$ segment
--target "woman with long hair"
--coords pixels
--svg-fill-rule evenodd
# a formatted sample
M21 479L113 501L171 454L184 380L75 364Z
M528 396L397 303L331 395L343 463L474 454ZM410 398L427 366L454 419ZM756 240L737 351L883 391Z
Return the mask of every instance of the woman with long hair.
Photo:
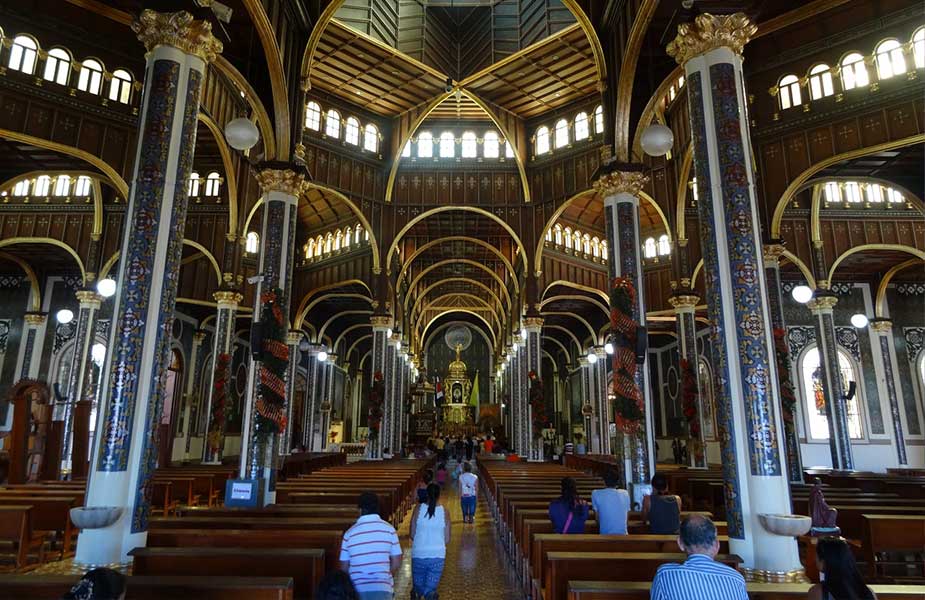
M809 591L809 600L875 600L876 596L864 582L849 546L843 538L837 537L825 537L819 539L816 546L816 552L820 574L821 583L815 584Z
M411 517L410 536L412 540L412 573L413 587L411 595L412 600L438 600L437 591L442 574L446 555L446 546L450 540L451 522L447 511L439 502L441 487L433 483L427 486L427 504L416 504Z
M661 473L656 473L651 480L653 494L644 496L642 508L642 520L649 523L649 533L663 535L677 534L680 527L681 497L669 493L667 478Z
M571 477L566 477L561 480L561 493L559 498L550 503L548 514L553 525L555 533L574 534L584 533L585 523L589 514L589 506L587 502L581 499L578 493L576 480Z

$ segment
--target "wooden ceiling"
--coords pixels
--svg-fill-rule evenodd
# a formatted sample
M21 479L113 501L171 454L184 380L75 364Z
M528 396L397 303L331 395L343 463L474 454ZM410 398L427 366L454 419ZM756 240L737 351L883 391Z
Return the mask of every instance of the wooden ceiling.
M355 223L357 219L351 208L333 193L321 188L309 187L304 194L305 200L299 203L298 210L298 221L303 232L307 235L313 235L323 233L336 226Z
M925 144L914 144L902 148L865 155L854 159L844 161L823 170L814 178L819 179L827 177L866 177L877 178L897 183L915 194L921 199L925 193L925 183L922 176L922 166L925 162Z
M596 194L586 194L573 200L558 219L561 224L569 224L593 235L603 236L605 228L603 208L603 202ZM643 200L639 204L640 232L642 236L665 233L665 226L655 207L647 201Z
M428 119L455 121L488 121L489 117L481 107L468 96L460 91L450 96L442 102L432 111L428 114Z

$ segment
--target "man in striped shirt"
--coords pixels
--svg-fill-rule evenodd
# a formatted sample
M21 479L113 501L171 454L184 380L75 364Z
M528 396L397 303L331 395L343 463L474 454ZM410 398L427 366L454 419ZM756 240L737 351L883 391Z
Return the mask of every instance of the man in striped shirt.
M344 534L339 558L341 569L348 572L361 600L391 600L393 596L393 580L392 573L398 569L401 562L402 552L396 530L378 515L378 496L371 492L362 492L359 501L361 515L354 525Z
M678 545L688 556L684 564L667 564L660 566L652 583L650 596L651 600L748 600L744 577L736 570L713 560L720 549L715 526L708 517L694 514L684 519L681 524Z

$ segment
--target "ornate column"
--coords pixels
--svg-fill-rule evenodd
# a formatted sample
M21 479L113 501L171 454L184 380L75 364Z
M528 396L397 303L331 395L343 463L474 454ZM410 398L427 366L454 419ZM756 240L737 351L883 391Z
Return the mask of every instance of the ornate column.
M397 415L394 406L394 400L397 393L395 388L396 382L396 355L398 351L396 346L400 341L400 332L393 332L386 345L385 351L384 376L385 389L383 414L382 419L382 450L388 449L394 456L395 450L393 446L394 438L394 431L397 426L396 419Z
M318 433L320 429L320 396L318 392L319 382L323 374L323 365L317 357L322 347L313 343L307 352L306 379L304 407L302 418L302 443L308 451L313 452L320 451L321 443Z
M228 371L231 372L230 359L233 352L233 347L237 308L243 296L234 290L221 290L214 293L213 297L217 303L215 324L213 335L213 344L208 382L208 388L203 392L205 396L203 422L206 424L202 450L202 462L207 463L218 464L222 463L224 444L227 407L222 410L222 418L217 421L213 419L214 405L220 400L214 397L214 392L219 362L223 355L227 355L229 362Z
M700 390L698 356L696 342L696 332L695 309L700 298L686 290L670 297L669 302L675 310L679 344L679 358L682 363L686 363L691 370L696 388L697 395L696 418L694 422L698 425L695 431L689 431L689 437L691 466L695 468L707 468L706 447L703 432L702 422L703 408ZM684 413L683 403L685 370L683 366L678 370L681 374L682 414Z
M86 461L79 457L79 465L72 465L72 454L74 430L74 408L78 402L92 401L94 390L87 387L87 376L92 363L91 351L94 344L96 320L103 298L93 290L83 289L75 293L79 303L79 308L74 336L75 344L70 367L67 386L67 399L61 415L64 427L61 460L61 471L72 471L72 476L86 477ZM73 473L74 467L78 469L79 475Z
M898 398L894 352L894 344L892 330L892 320L884 318L876 318L870 320L869 326L874 338L874 346L879 348L880 360L886 393L893 425L893 434L898 464L902 466L908 464L906 447L900 412L900 403Z
M582 410L584 429L584 439L585 447L588 453L595 453L597 446L595 439L595 428L594 424L597 417L594 403L592 399L592 392L590 372L591 366L586 355L578 356L579 376L579 394L582 401Z
M123 507L119 520L105 528L84 530L79 537L75 563L101 565L128 562L128 551L145 544L150 504L145 492L158 456L158 424L163 408L167 370L170 360L170 333L172 329L188 197L188 183L195 145L200 94L206 66L221 50L221 43L212 36L209 22L195 20L186 12L164 14L145 9L131 26L147 49L143 97L131 189L129 194L117 281L121 283L114 298L113 324L106 366L109 377L104 383L90 477L85 505Z
M289 454L292 447L292 420L294 404L298 401L295 395L295 390L298 368L301 361L299 346L302 339L302 333L298 331L290 331L287 337L287 344L289 351L289 357L286 375L286 428L279 433L278 454L282 456Z
M392 388L393 392L391 403L392 418L390 420L392 424L391 429L390 449L396 456L400 454L403 445L405 388L407 381L407 364L405 358L409 345L400 338L396 341L393 355Z
M191 437L196 427L193 417L193 391L198 380L198 366L200 362L201 345L205 337L205 333L197 330L193 335L191 351L188 366L184 373L185 377L183 394L180 411L180 418L177 429L177 436L183 436L183 457L188 459L187 455Z
M767 299L768 293L762 261L758 211L755 195L741 51L757 28L742 13L726 16L698 15L694 24L680 24L678 37L668 46L668 51L685 69L693 145L693 160L699 193L698 207L706 289L716 382L717 413L721 443L726 509L731 551L742 556L749 578L784 580L797 577L802 571L794 538L771 534L760 525L759 513L790 513L789 486L785 477L778 382Z
M595 346L591 350L598 359L591 367L591 374L594 379L594 391L596 423L596 433L599 438L599 454L612 454L612 448L610 432L611 412L611 404L608 395L608 367L607 354L603 346Z
M271 166L260 171L256 176L262 190L263 208L261 225L259 263L258 272L263 277L257 282L253 319L255 325L261 320L263 309L263 293L280 289L281 295L278 301L287 329L288 324L296 230L297 207L300 193L305 180L304 175L289 168L284 164ZM275 447L279 440L279 435L263 435L257 428L257 383L262 364L252 359L248 375L246 402L242 427L240 478L259 479L263 481L264 503L271 503L275 498L275 465L277 454Z
M529 405L529 388L531 384L528 373L533 372L539 380L542 380L541 371L541 335L543 323L543 317L525 317L524 325L527 335L525 342L526 356L526 369L528 376L527 404ZM537 437L541 433L533 431L532 411L522 430L522 437L521 444L525 447L530 449L528 458L532 461L543 461L542 445Z
M23 341L19 375L18 379L37 378L39 373L39 364L42 351L45 327L47 320L47 313L30 312L24 314L24 326L22 336Z
M327 360L322 368L324 373L322 392L320 400L320 415L321 419L320 436L320 447L321 451L327 451L331 414L333 408L334 380L334 372L337 355L333 354L329 354Z
M834 325L833 310L838 298L828 290L817 290L813 298L807 305L813 315L820 361L820 378L822 383L829 434L829 441L832 458L832 468L838 470L853 470L853 457L847 419L847 404L844 394L843 384L838 363L837 342Z
M775 341L775 349L777 356L778 375L781 387L781 411L783 423L788 479L795 483L803 483L803 476L799 440L795 415L795 394L792 383L791 362L788 346L786 342L786 324L784 320L782 293L780 274L780 258L786 250L782 243L765 244L763 253L765 274L768 287L768 304Z
M648 178L641 170L639 165L610 166L612 170L594 182L594 187L603 198L608 246L608 272L612 288L617 278L625 279L632 283L636 296L632 319L641 326L646 326L646 307L644 293L644 277L641 259L641 244L639 230L639 195ZM637 363L636 384L642 396L642 427L638 433L624 435L624 460L627 482L631 484L633 502L642 502L642 497L649 492L648 484L654 469L654 432L652 418L652 395L649 383L648 360L647 354L642 363Z
M192 438L200 433L202 420L201 411L205 403L204 395L208 393L205 389L201 391L203 396L195 396L194 391L201 377L204 360L202 345L207 335L206 331L198 330L193 335L193 347L191 361L190 377L188 385L188 400L189 412L187 416L187 433L185 441L184 457L187 461L190 457L190 451ZM203 436L203 445L208 441Z
M524 432L529 419L529 412L522 394L521 353L519 344L515 343L511 347L511 357L509 367L511 371L511 379L512 435L511 444L514 452L521 456L528 456L528 448L522 444L525 436Z
M391 315L375 315L370 318L373 332L371 356L370 377L371 385L375 385L376 378L381 378L385 382L388 349L392 320ZM386 432L380 419L380 430L376 437L372 437L373 432L372 413L368 421L371 436L367 442L367 458L374 460L382 459L382 451ZM385 398L381 398L382 405L381 412L385 410L384 402Z

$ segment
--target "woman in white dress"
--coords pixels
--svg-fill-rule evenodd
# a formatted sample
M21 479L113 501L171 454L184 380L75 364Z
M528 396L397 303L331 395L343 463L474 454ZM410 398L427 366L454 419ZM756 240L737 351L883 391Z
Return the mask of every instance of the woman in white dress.
M442 574L446 553L446 547L450 539L451 523L448 512L439 503L441 487L435 483L427 486L427 504L416 504L412 515L410 531L412 542L412 573L413 587L411 596L412 600L438 600L437 590Z

